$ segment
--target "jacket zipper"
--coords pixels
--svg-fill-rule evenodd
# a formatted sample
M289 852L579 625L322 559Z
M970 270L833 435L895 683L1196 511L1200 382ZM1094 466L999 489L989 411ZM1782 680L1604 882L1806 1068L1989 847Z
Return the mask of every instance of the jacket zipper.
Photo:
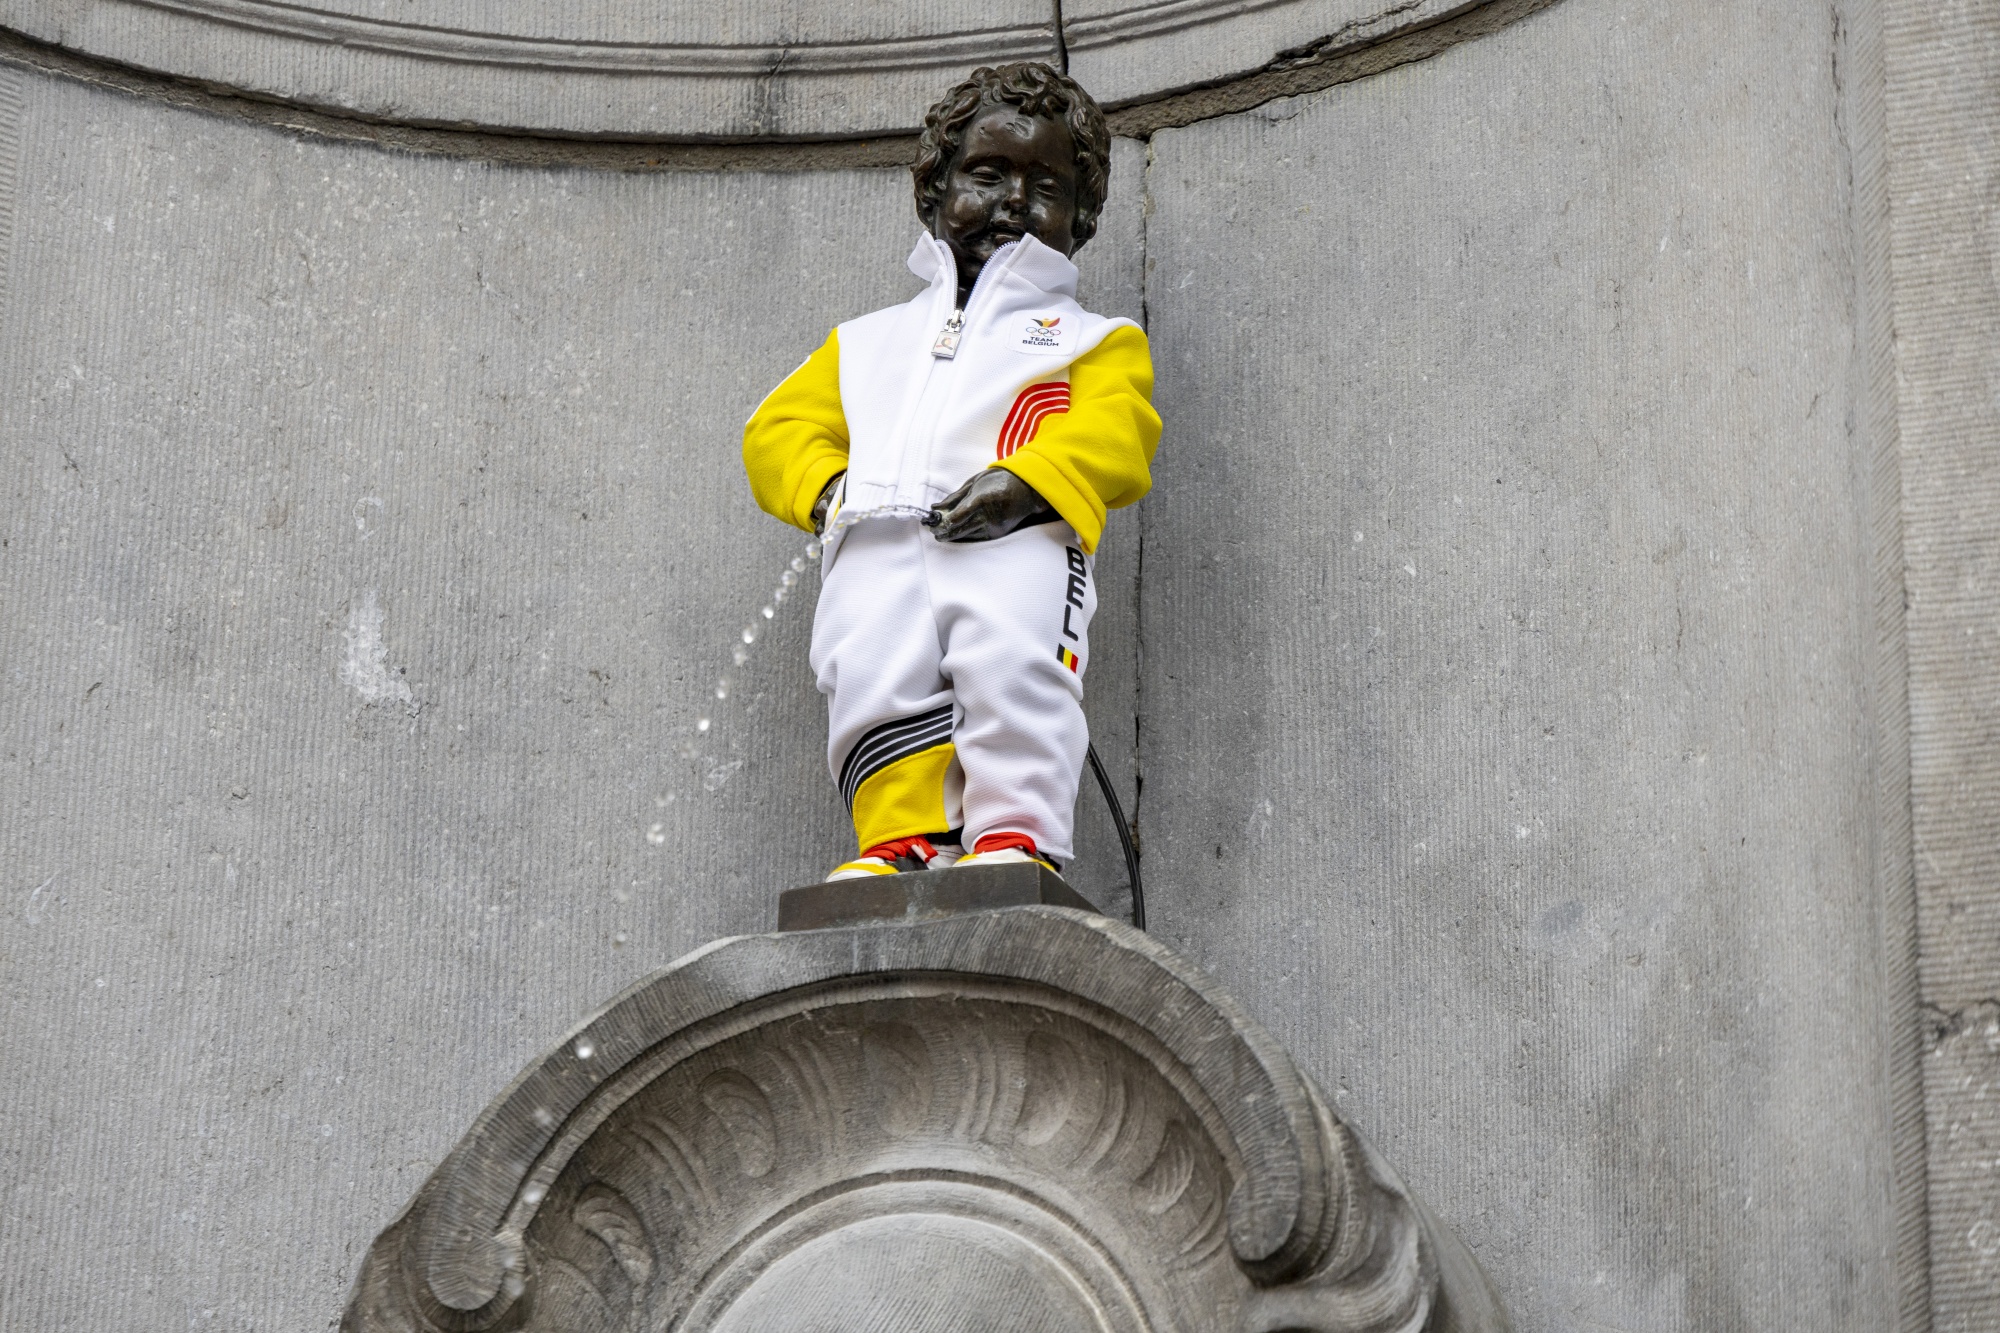
M980 296L1001 279L998 271L1010 267L1019 250L1008 256L1005 264L997 264L991 259L984 265L962 307L955 308L940 334L938 343L950 338L951 352L943 357L938 357L934 346L932 368L936 367L939 360L950 360L955 356L967 313L975 310ZM954 395L956 379L946 379L936 409L925 423L926 435L923 452L926 474L930 469L937 446L937 424L947 417Z
M926 415L922 410L932 388L932 373L940 363L954 359L962 337L966 313L975 309L979 298L994 276L997 265L989 261L982 269L963 306L955 306L934 341L913 411L898 449L897 472L899 490L908 474L912 440L921 430L924 437L923 452L927 467L933 450L936 422L942 417L951 397L951 384L943 386L943 398L935 412ZM943 261L949 265L946 281L955 280L955 258L947 252Z
M908 459L911 437L915 432L925 397L929 391L932 374L941 359L934 354L924 365L920 381L899 424L895 438L896 462L893 485L895 493L900 495L908 469ZM955 283L955 258L948 253L943 257L946 268L941 280ZM962 313L955 309L951 320L947 320L946 329L956 320L962 328ZM942 247L941 243L933 240L933 244ZM939 341L945 336L941 330ZM955 355L956 343L952 348Z
M921 428L924 435L924 455L927 471L935 440L936 422L942 418L951 398L951 384L946 384L937 411L926 415L923 410L932 386L933 372L941 363L953 360L962 337L966 313L972 310L999 266L989 260L978 277L963 306L955 306L934 340L930 359L926 362L917 396L897 447L896 488L900 493L909 474L909 456L913 439ZM955 257L947 252L943 260L948 267L946 281L955 283Z
M949 360L954 358L959 345L963 327L963 307L953 309L952 314L943 327L934 342L931 351L932 356L937 359Z
M965 313L975 302L994 267L990 261L982 269L963 306L955 307L934 341L931 351L934 358L944 360L954 359L962 337ZM948 261L955 267L955 257ZM1010 254L1009 263L1014 258Z

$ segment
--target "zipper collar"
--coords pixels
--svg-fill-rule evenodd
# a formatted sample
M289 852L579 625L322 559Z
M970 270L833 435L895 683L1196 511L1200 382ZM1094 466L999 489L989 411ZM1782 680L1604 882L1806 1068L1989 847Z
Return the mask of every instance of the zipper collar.
M962 311L970 315L978 303L981 294L1010 274L1048 296L1074 299L1078 274L1073 262L1030 235L1000 247L982 268ZM955 308L956 262L948 246L928 232L921 233L907 261L910 271L934 289L945 288L943 297L948 309Z
M962 313L970 315L977 309L982 296L1000 284L1023 252L1026 244L1040 244L1025 236L1021 241L1011 242L999 247L982 267L967 297Z
M980 297L999 283L1018 252L1017 248L1022 242L1012 242L999 248L982 267L963 306L956 306L931 348L934 359L949 360L955 358L967 314L974 309ZM955 298L956 286L948 281L946 288Z

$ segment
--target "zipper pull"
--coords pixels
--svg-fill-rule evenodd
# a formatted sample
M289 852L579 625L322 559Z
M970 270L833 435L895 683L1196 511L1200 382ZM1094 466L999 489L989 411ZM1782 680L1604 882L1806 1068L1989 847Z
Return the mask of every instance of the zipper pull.
M963 310L956 308L935 339L931 352L934 358L948 360L954 358L959 345L963 324Z

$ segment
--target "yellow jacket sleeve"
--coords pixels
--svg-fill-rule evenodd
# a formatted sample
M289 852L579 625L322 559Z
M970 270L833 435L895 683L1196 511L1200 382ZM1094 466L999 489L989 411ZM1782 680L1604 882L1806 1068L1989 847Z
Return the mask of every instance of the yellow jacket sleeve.
M1145 332L1130 326L1118 328L1070 366L1070 410L1045 417L1033 438L1007 458L992 465L1010 470L1035 489L1075 529L1086 553L1094 550L1102 534L1108 510L1139 501L1151 487L1149 466L1161 433L1161 421L1149 402L1154 380Z
M762 510L811 533L811 509L828 482L848 466L849 434L840 394L839 356L836 330L806 361L765 398L744 426L743 459L753 496Z

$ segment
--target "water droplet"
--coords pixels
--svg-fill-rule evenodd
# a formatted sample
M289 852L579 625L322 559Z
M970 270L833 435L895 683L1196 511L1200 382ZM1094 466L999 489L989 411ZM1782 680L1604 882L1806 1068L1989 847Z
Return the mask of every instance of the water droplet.
M789 594L789 588L781 586L773 591L772 600L774 604L780 604L786 599Z
M753 624L745 627L741 632L742 642L747 645L755 642L758 636L759 630L757 626Z
M702 778L703 788L711 792L719 790L739 770L744 766L744 760L738 760L725 764L717 764Z
M538 1205L546 1195L546 1187L538 1182L529 1185L522 1191L522 1199L524 1203L531 1207Z
M760 615L767 620L774 618L775 610L773 606L766 604L760 611Z
M795 556L789 563L790 570L795 573L803 572L806 563L803 557Z
M806 550L807 559L817 561L821 556L824 547L820 540L814 539L808 543Z
M729 695L729 682L725 679L717 681L714 691L714 697L719 700L727 699Z
M798 575L794 570L788 569L781 576L780 582L782 587L789 588L795 586L798 581ZM795 559L794 564L799 563Z
M663 823L653 823L645 833L648 842L654 845L661 845L666 841L666 835Z
M106 977L96 977L94 983L95 987L101 989L107 987L108 983Z
M621 947L629 942L629 935L624 932L618 932L614 934L613 941L614 947Z
M334 1132L334 1127L330 1124L322 1124L321 1129L322 1137L331 1137Z
M534 1120L538 1127L545 1129L553 1127L557 1121L553 1112L547 1106L537 1106L532 1113Z
M705 716L697 719L696 728L697 732L701 733L705 733L711 728L711 719Z
M750 654L743 646L737 646L732 653L732 659L735 666L741 666L748 662Z
M579 1038L574 1044L574 1052L578 1059L589 1060L595 1055L596 1049L593 1043L587 1038Z

